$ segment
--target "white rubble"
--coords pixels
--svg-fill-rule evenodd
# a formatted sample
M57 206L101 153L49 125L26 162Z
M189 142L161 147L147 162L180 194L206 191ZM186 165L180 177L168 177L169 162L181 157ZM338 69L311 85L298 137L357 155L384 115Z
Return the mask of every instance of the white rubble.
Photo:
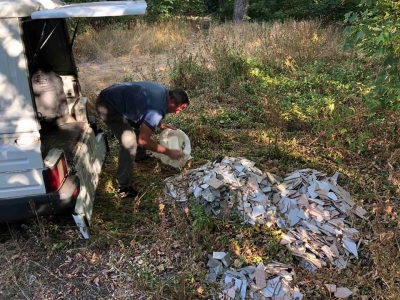
M276 226L286 231L282 236L281 244L286 246L294 255L300 259L300 265L312 271L325 266L329 263L341 269L345 268L350 255L358 259L359 234L346 219L351 214L363 218L367 212L355 203L348 192L337 183L339 172L330 177L319 171L311 169L296 170L283 178L268 172L264 173L256 167L254 162L241 157L225 157L202 166L165 179L166 186L164 190L165 200L172 199L176 201L186 203L190 200L195 200L209 214L215 217L231 215L239 215L244 223L254 224L259 223L269 226ZM233 287L237 284L229 282Z

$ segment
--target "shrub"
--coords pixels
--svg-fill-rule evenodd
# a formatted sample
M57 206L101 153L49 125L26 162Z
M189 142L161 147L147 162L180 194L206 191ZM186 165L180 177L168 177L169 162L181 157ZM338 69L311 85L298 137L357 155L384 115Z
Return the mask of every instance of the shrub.
M370 87L371 91L366 98L368 104L371 110L375 111L380 108L386 108L394 110L400 110L400 90L398 89L400 74L400 49L399 45L400 39L400 6L399 2L386 0L378 1L374 1L362 0L360 6L364 11L359 13L355 12L347 13L345 21L350 25L346 30L347 38L344 47L349 48L354 47L362 52L365 56L378 64L379 68L379 72Z

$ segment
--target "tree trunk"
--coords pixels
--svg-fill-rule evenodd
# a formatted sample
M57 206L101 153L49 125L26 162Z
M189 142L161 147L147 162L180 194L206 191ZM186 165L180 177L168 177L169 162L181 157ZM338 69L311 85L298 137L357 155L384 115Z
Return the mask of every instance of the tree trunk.
M249 4L249 0L235 0L234 2L234 6L233 21L236 22L242 21L244 17L247 13Z

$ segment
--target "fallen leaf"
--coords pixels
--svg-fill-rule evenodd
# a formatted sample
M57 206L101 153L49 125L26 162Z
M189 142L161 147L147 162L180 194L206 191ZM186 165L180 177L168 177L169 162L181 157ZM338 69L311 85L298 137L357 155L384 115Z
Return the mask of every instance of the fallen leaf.
M98 261L98 257L96 253L94 252L90 261L93 265L94 264Z

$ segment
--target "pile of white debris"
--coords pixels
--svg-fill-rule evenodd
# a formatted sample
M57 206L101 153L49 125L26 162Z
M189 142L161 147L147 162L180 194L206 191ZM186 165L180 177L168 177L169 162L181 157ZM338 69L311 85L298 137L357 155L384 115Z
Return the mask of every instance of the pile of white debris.
M207 264L210 270L209 277L210 281L216 281L218 276L222 274L221 283L223 291L216 296L220 299L270 299L296 299L300 300L304 297L300 292L297 286L291 288L291 282L293 281L295 274L292 267L278 262L274 262L268 263L265 267L262 262L257 266L247 266L236 270L231 265L230 257L229 253L221 252L213 252L213 256L209 255L209 260Z
M328 263L342 269L346 267L347 259L351 256L358 258L358 248L361 242L358 231L345 219L352 214L365 219L366 211L355 203L348 192L338 185L337 181L339 172L330 177L325 174L316 170L308 169L297 170L282 178L268 172L264 173L255 167L255 163L244 158L224 157L197 168L166 179L165 200L172 200L181 202L196 201L207 213L217 217L223 215L237 214L241 216L244 223L254 224L258 223L279 227L285 232L282 236L281 244L286 245L295 256L299 257L301 266L311 271L315 271Z

